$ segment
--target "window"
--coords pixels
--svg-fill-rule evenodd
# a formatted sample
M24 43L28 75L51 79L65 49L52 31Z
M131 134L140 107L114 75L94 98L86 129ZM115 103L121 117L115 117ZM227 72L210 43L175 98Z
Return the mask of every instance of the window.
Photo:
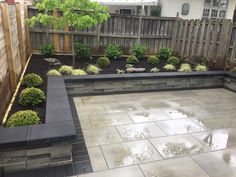
M180 14L184 15L188 15L189 13L190 7L189 3L184 3L182 6L182 13Z
M229 0L204 0L204 7L202 17L205 18L226 18L227 11L228 5Z
M120 14L126 14L131 15L131 9L120 9Z
M208 18L210 13L210 9L204 9L203 12L203 16L204 18Z
M225 18L226 14L226 11L225 10L221 10L219 14L219 18Z
M218 12L218 10L214 9L212 9L211 14L211 18L217 18Z

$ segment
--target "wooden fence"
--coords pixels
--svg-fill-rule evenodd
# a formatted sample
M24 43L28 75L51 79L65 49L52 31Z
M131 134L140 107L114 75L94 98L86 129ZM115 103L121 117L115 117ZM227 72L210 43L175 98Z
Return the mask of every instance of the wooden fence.
M161 47L171 47L183 60L188 58L204 62L218 68L225 68L225 66L231 66L236 65L236 25L229 20L184 20L173 18L165 18L143 17L141 24L141 29L139 29L139 16L115 15L113 14L108 21L98 26L76 33L75 37L75 41L82 41L90 46L95 54L102 54L105 46L110 43L122 45L125 54L129 54L133 45L137 43L140 36L140 43L148 47L150 55L154 53ZM53 43L57 52L71 53L70 33L67 28L63 31L58 31L51 29L48 38L45 32L45 28L41 25L38 25L30 30L31 46L33 50L38 50L41 45L49 42ZM29 6L28 11L30 17L37 14L37 9Z
M30 53L29 36L29 29L25 25L24 19L27 18L28 13L27 12L27 6L23 4L18 3L13 5L9 5L6 3L0 3L0 121L6 107L10 101L11 97L15 90L18 81L25 64L28 57Z

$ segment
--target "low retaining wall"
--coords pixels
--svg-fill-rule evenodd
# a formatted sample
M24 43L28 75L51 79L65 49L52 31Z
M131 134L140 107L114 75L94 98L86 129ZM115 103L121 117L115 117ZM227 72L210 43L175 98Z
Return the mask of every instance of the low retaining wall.
M74 77L66 77L65 80L68 94L85 95L99 94L120 93L130 92L151 91L171 90L186 89L216 88L225 87L231 88L233 83L231 78L231 83L225 85L226 80L230 78L229 73L222 71L215 71L213 72L205 72L181 73L177 72L169 73L147 74L135 74L113 75L92 76Z

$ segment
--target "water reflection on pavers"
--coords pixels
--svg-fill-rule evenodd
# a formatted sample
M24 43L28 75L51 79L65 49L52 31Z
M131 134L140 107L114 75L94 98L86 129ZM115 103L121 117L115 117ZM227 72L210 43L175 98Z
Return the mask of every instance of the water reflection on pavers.
M125 142L127 143L116 144L106 145L102 146L102 150L103 152L109 168L112 168L126 166L134 164L137 164L150 161L157 160L161 159L161 157L150 143L149 141L145 140L140 140L142 141Z
M230 91L223 89L208 89L202 90L175 91L142 93L124 94L79 97L75 97L74 100L91 162L94 173L80 176L82 177L111 177L109 176L125 177L209 177L236 177L236 149L228 149L236 147L236 94ZM217 150L217 152L211 152Z

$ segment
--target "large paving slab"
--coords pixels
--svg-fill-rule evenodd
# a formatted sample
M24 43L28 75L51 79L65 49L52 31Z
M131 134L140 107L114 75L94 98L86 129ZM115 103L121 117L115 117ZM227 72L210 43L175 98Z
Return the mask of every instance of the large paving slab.
M223 89L205 89L203 90L171 91L159 92L107 95L79 97L74 98L75 105L90 159L93 171L93 173L78 176L81 177L186 177L236 177L236 138L236 93Z

